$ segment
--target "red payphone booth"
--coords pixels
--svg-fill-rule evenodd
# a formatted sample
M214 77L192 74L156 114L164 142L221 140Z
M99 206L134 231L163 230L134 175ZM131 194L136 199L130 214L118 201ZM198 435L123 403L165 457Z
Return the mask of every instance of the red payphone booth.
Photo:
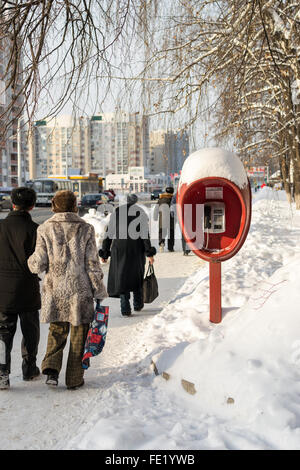
M221 262L229 259L237 253L242 246L247 236L251 220L251 187L241 160L234 154L225 150L217 148L201 149L190 155L186 160L182 170L177 193L177 209L179 221L183 235L190 247L197 256L209 262L210 286L210 321L217 324L222 320L221 297Z

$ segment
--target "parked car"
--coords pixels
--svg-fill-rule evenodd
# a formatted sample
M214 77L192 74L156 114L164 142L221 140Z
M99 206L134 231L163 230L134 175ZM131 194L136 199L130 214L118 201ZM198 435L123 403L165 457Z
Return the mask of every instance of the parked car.
M78 209L79 215L83 215L83 214L88 212L88 210L93 208L97 210L98 207L103 204L107 204L109 201L108 197L105 194L101 193L97 193L93 194L87 194L82 197L81 201L78 201Z
M110 202L114 202L115 197L115 193L111 190L104 190L103 192L108 198Z
M0 193L0 211L5 209L12 210L13 208L10 196L9 195L4 193Z
M152 191L151 196L151 200L155 200L158 199L160 194L162 194L162 190L158 189L156 189Z

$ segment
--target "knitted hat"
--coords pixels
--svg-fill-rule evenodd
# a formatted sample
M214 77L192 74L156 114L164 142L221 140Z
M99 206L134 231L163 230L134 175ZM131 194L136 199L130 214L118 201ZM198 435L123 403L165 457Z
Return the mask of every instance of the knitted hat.
M138 198L136 194L128 194L127 197L127 204L131 205L135 204L138 200Z
M75 195L72 191L66 190L56 191L54 198L52 200L52 208L53 212L57 213L60 212L76 212L77 210L77 200Z

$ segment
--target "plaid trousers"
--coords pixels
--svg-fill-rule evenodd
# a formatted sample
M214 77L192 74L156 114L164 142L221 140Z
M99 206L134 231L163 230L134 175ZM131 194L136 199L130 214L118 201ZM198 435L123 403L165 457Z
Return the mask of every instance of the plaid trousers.
M85 342L89 328L89 324L83 324L76 326L74 326L67 322L52 322L50 325L48 337L47 350L44 358L42 362L42 370L43 374L47 374L47 369L54 369L59 373L61 370L63 358L63 351L66 344L69 332L70 330L70 344L67 363L65 381L67 387L71 387L79 385L83 381L84 370L82 367L82 360Z

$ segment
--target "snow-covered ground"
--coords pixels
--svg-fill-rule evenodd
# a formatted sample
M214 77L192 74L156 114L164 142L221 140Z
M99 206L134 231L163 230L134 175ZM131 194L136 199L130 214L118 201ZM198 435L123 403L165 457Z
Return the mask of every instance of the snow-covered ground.
M110 306L110 319L106 345L101 355L92 359L85 377L86 386L76 391L66 391L62 371L59 388L48 390L43 377L31 383L22 382L20 363L20 328L16 335L12 360L11 390L0 392L0 449L175 449L300 449L300 212L287 203L284 193L266 188L254 194L252 225L244 246L236 256L222 264L222 292L223 322L217 325L209 323L208 286L208 265L193 255L183 257L178 239L175 253L158 253L155 266L160 288L160 298L130 319L120 317L118 299L108 299L105 303ZM45 353L48 325L42 325L39 357L40 361ZM190 395L182 388L182 379L192 383L196 394ZM152 359L160 373L164 372L169 381L153 372Z

